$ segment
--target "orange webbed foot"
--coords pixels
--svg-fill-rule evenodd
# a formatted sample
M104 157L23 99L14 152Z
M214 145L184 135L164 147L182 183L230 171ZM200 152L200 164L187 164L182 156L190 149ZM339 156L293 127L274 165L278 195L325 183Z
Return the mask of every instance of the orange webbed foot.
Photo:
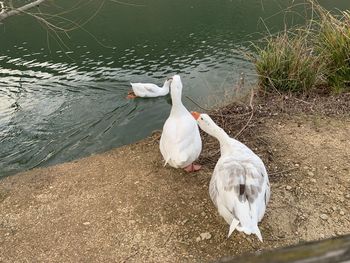
M129 99L133 99L137 98L136 94L132 91L129 91L127 97L125 98Z
M198 171L200 170L202 166L201 165L192 163L193 164L191 164L183 169L185 170L185 171L189 173Z

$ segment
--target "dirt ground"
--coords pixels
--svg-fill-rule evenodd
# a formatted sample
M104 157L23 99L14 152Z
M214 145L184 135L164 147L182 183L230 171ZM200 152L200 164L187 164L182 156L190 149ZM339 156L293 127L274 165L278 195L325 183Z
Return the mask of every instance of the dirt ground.
M267 107L273 100L267 100L255 106L256 113L239 138L260 155L268 167L272 190L271 200L260 227L264 240L263 244L254 236L249 236L236 232L228 239L228 226L218 214L209 197L208 185L217 153L212 151L216 143L204 136L205 146L200 161L205 169L192 175L169 167L164 167L158 148L157 134L143 141L69 163L33 170L5 178L0 180L0 262L201 262L214 261L224 256L274 248L309 240L315 240L350 233L350 140L350 109L346 103L339 109L327 111L333 104L319 106L316 101L299 99L280 106ZM223 111L212 113L217 118L228 120L233 113ZM226 122L222 124L231 134L236 134L239 128ZM249 108L240 105L245 113L240 113L243 119L249 119ZM272 105L282 105L274 101Z

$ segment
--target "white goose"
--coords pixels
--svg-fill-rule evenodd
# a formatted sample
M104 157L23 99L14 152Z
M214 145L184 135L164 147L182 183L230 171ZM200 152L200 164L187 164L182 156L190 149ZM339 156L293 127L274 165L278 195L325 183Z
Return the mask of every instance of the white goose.
M167 163L174 168L184 168L188 172L196 171L200 169L200 165L194 164L193 163L198 157L202 148L202 144L197 123L182 103L181 99L182 89L182 83L179 75L175 75L172 79L170 90L172 102L172 106L170 114L163 127L163 130L160 141L160 150L165 162L165 166Z
M148 83L130 83L132 87L132 91L129 91L128 94L127 98L132 99L136 98L137 97L155 97L164 96L168 94L171 81L171 79L167 79L164 83L163 87L160 87L154 84Z
M221 156L216 165L209 186L209 194L219 213L230 226L228 236L236 229L249 235L255 233L262 243L262 236L258 226L264 215L266 207L270 197L270 185L266 169L261 159L244 144L232 138L221 128L206 114L200 114L196 112L192 112L193 117L196 119L198 124L203 131L216 138L220 143Z

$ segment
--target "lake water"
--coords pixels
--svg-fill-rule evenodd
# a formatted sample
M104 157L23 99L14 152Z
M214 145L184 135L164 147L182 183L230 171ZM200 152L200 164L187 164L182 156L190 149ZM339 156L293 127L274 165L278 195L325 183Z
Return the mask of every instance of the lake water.
M64 6L49 7L42 5L39 10L54 13L72 9L74 4L84 2L76 10L62 16L79 24L94 15L82 28L69 32L69 37L59 34L61 41L33 18L26 16L14 17L5 21L0 27L0 177L35 167L68 161L139 140L150 134L153 130L161 128L170 111L171 103L169 96L159 98L128 100L124 98L130 88L129 82L152 82L161 85L166 78L176 73L181 75L184 86L183 96L189 96L203 105L210 107L223 103L232 98L240 73L244 71L246 87L253 85L256 78L254 68L243 52L249 49L249 42L260 38L259 32L266 32L265 25L273 32L281 29L286 18L283 11L295 1L239 0L156 0L132 1L137 5L124 5L107 1L79 1L66 0L58 2ZM350 1L346 0L320 1L329 8L345 9L350 7ZM288 14L287 19L295 24L302 21L302 16ZM195 105L184 97L183 101L189 109L194 109ZM299 10L303 15L303 7L299 5Z

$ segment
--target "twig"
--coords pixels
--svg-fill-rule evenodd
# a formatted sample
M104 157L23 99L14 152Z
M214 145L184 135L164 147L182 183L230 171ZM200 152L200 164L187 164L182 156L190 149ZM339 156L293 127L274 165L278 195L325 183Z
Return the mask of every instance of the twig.
M46 1L47 0L37 0L22 6L18 8L8 11L2 12L0 15L0 21L1 21L11 16L21 14L19 13L24 13L25 11L30 9L41 4L42 3Z
M268 174L270 175L268 176L275 175L276 175L292 171L299 169L298 167L293 167L295 168L286 169L288 170L284 170L277 172Z
M133 253L126 257L122 262L124 263L129 262L129 259L133 258L135 256L139 253L139 248L137 248L137 250Z
M172 235L174 231L171 231L168 235L165 241L162 246L164 247L166 244L170 239L170 238Z
M248 112L247 113L237 114L233 115L235 114L229 114L231 115L226 114L225 117L226 118L234 118L246 116L247 115L252 113ZM224 115L222 114L210 114L210 116L221 117Z
M254 96L254 89L252 89L251 92L250 102L249 105L251 109L251 114L247 122L243 128L233 137L236 138L246 129L246 128L250 122L253 116L254 112L253 104L252 104Z
M198 103L195 101L190 97L186 95L185 97L188 99L197 106L203 110L207 111L207 112L211 111L208 109L203 107Z
M295 100L302 102L306 104L313 104L309 102L308 102L304 100L303 100L293 97Z
M4 1L0 1L0 15L4 13L5 11L5 6L3 2Z
M123 5L137 7L145 7L146 5L135 4L131 3L125 2L114 0L109 0L109 1L117 3Z

